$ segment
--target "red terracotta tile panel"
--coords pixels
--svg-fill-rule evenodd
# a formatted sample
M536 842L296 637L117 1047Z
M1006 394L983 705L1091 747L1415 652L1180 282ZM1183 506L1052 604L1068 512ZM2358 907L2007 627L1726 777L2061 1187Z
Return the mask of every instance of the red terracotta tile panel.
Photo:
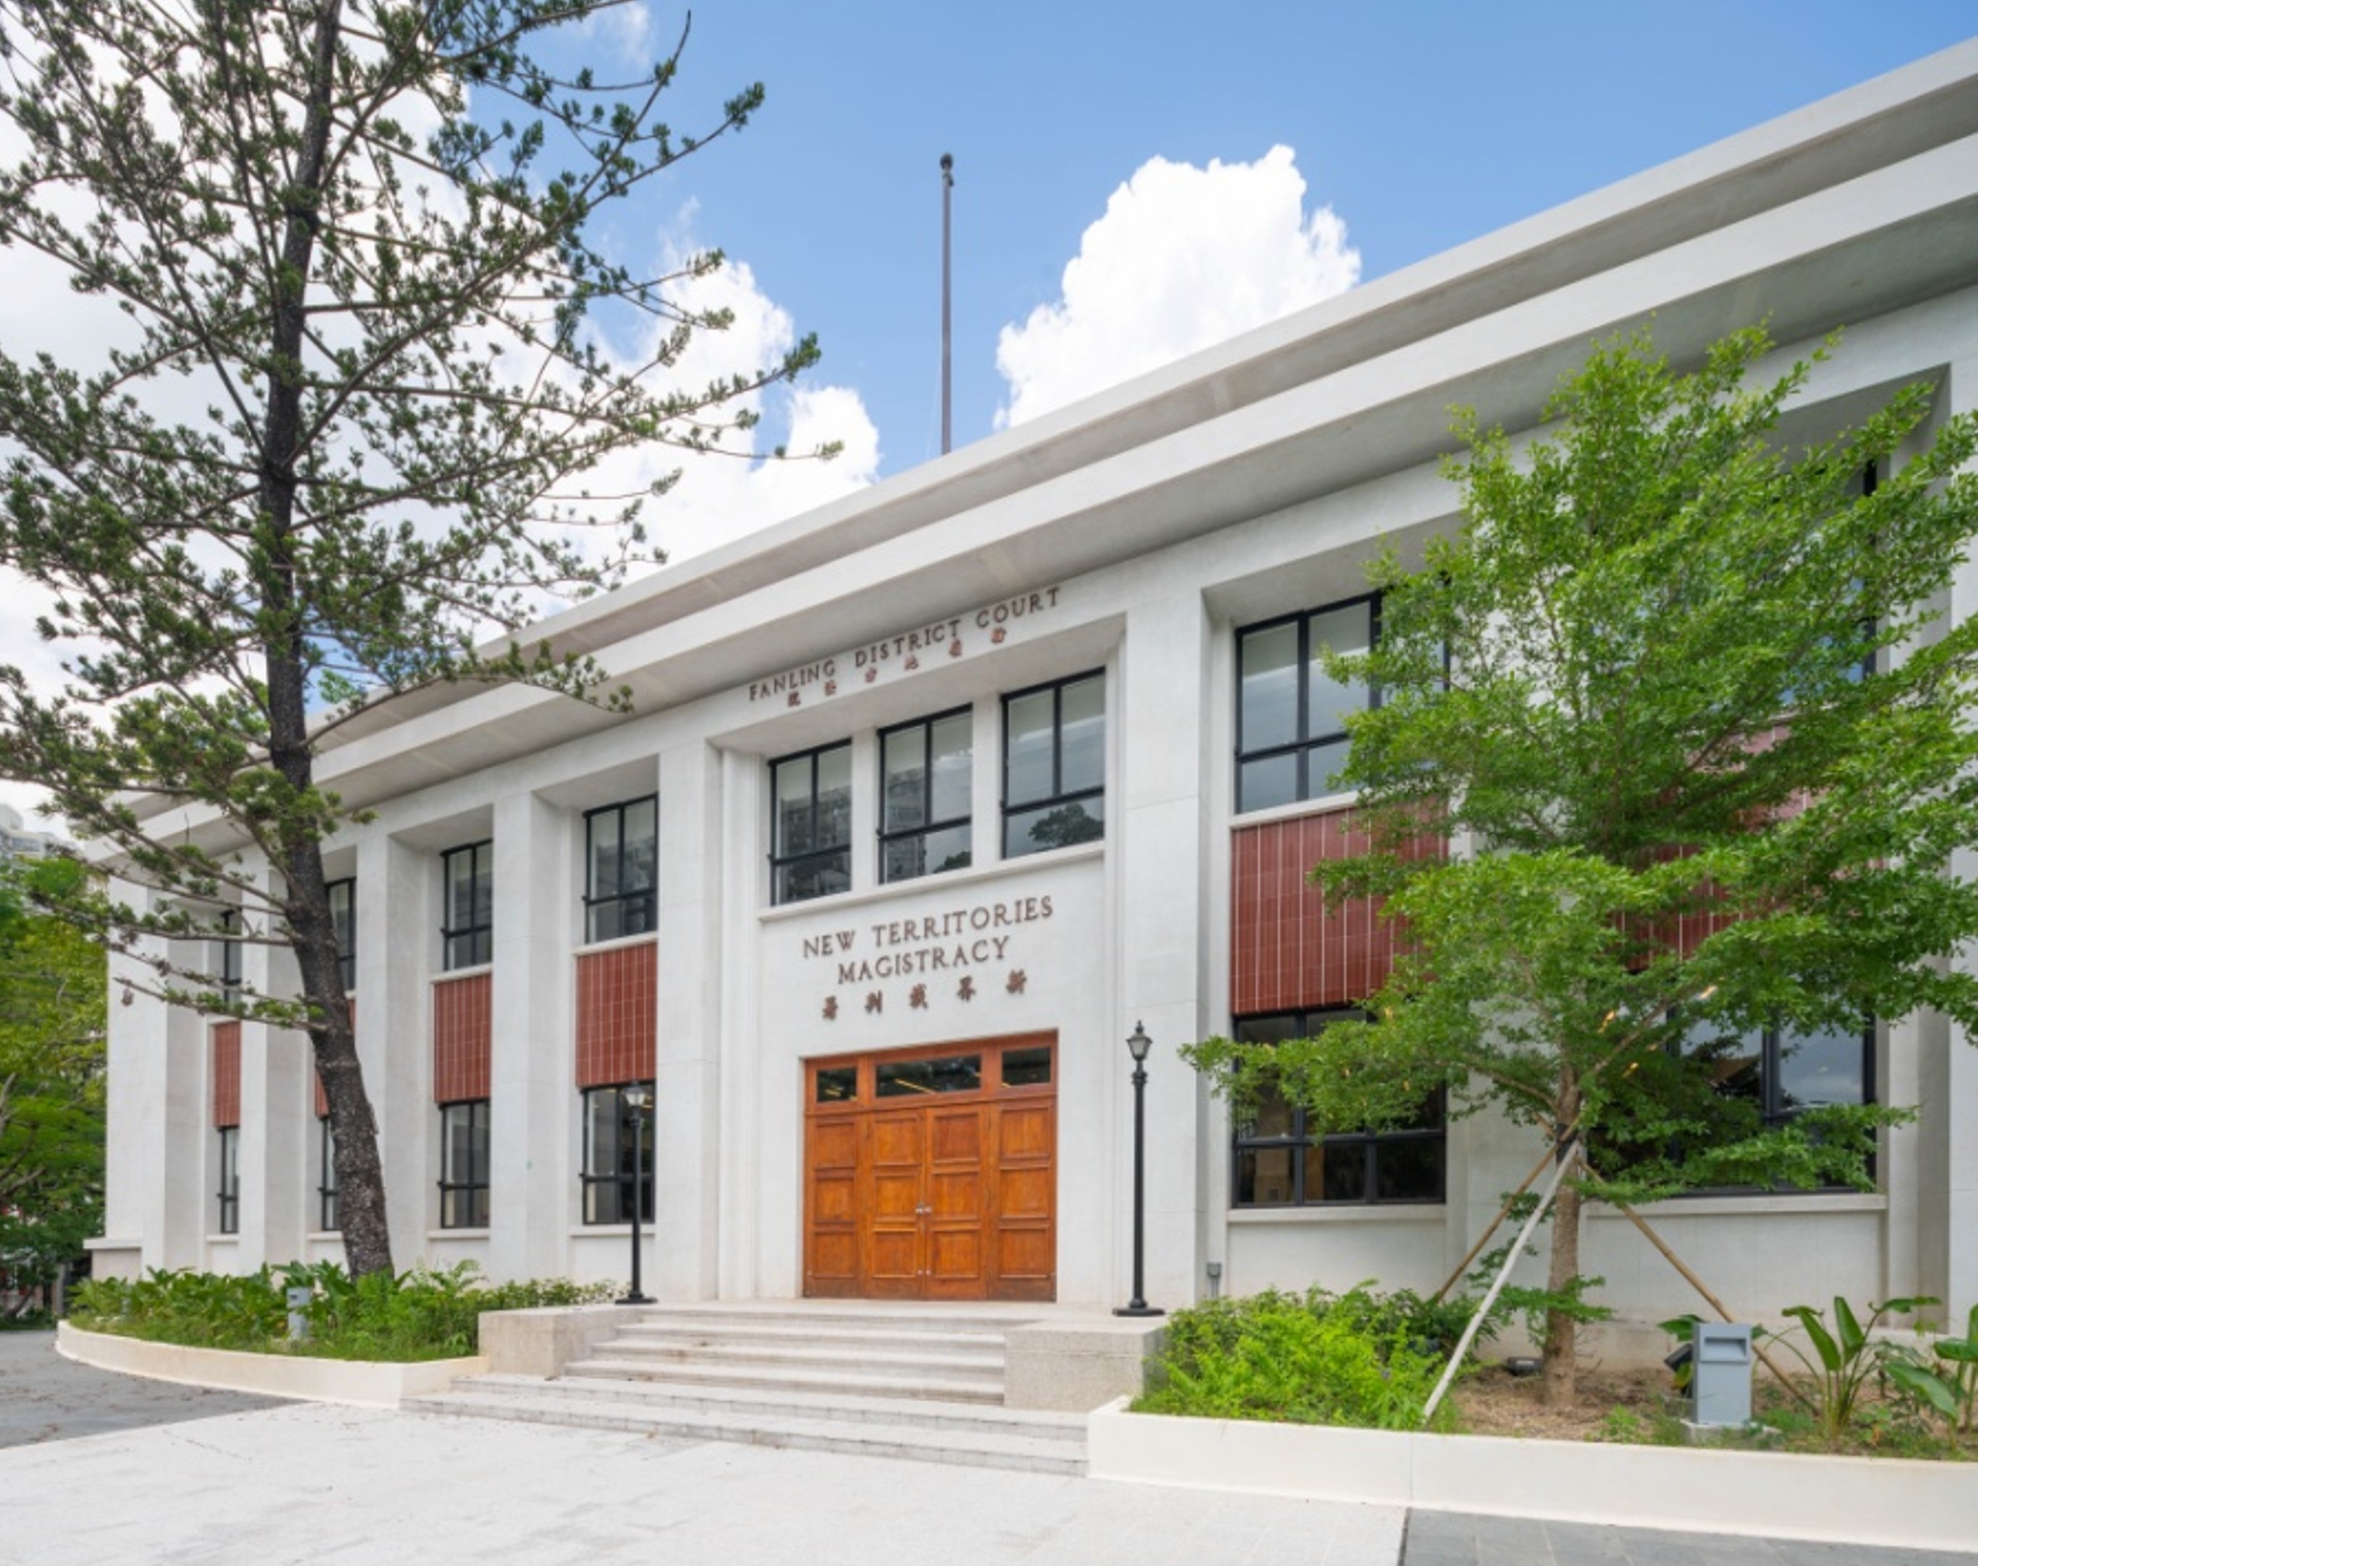
M241 1065L241 1024L236 1021L218 1021L212 1025L210 1045L214 1126L220 1128L240 1126L241 1118L240 1076Z
M1340 809L1235 830L1232 842L1231 1011L1238 1015L1341 1004L1369 996L1383 983L1402 943L1397 923L1380 919L1374 899L1353 899L1331 914L1309 875L1322 860L1366 852L1366 836L1348 828L1350 812Z
M651 942L580 955L578 960L576 1009L577 1077L580 1089L656 1078L656 941Z
M491 974L484 973L433 983L434 1049L433 1094L438 1105L490 1098L491 1071Z

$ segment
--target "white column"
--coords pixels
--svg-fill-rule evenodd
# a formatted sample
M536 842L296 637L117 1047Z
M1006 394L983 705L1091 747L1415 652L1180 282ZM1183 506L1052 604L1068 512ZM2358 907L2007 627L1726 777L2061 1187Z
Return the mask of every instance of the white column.
M1111 1134L1104 1150L1083 1152L1108 1174L1110 1296L1116 1305L1128 1299L1134 1220L1130 1199L1134 1100L1124 1041L1140 1020L1154 1043L1146 1064L1145 1288L1149 1304L1175 1308L1196 1300L1200 1274L1197 1182L1200 1083L1176 1049L1201 1036L1203 869L1206 827L1202 765L1208 619L1198 595L1186 592L1131 610L1114 679L1117 798L1110 811L1118 954L1107 1037L1064 1043L1067 1082L1105 1098ZM1066 1227L1065 1244L1092 1239Z
M559 1276L567 1268L567 1233L579 1213L576 1139L578 1102L574 1073L572 949L582 928L573 866L575 816L524 792L495 802L489 1133L489 1276L503 1280Z
M723 772L719 753L701 738L672 747L660 758L660 813L657 1139L652 1293L672 1301L714 1299L718 1293L719 1060L719 921Z
M374 1113L386 1199L390 1253L397 1270L411 1268L425 1259L437 1170L431 1088L432 1035L428 978L439 916L427 896L437 859L380 834L369 834L357 844L356 917L356 1041L362 1076Z
M139 1268L185 1266L194 1258L194 1235L177 1238L182 1245L170 1249L172 1176L190 1168L188 1146L194 1145L193 1071L202 1080L202 1044L194 1043L193 1029L173 1030L175 1017L189 1017L136 992L128 1006L118 1000L126 984L154 985L157 974L137 954L163 957L169 945L154 940L139 942L135 954L111 954L108 971L107 1127L105 1163L105 1230L110 1240L141 1243ZM153 906L146 888L116 880L110 884L110 896L144 912ZM180 1125L175 1127L177 1094Z
M241 1069L241 1261L247 1269L301 1258L309 1202L315 1196L307 1156L310 1121L310 1036L307 1031L250 1024L243 1029ZM263 994L281 999L301 999L303 989L295 952L285 947L259 946L249 949L246 971L261 981Z
M717 1293L731 1300L795 1295L797 1274L783 1281L777 1254L789 1254L795 1271L799 1209L796 1170L772 1186L763 1166L762 1149L778 1145L789 1165L800 1122L796 1063L788 1048L766 1049L768 1037L779 1039L783 1020L762 1021L758 1010L757 911L766 907L770 802L766 797L768 773L763 759L739 752L720 755L721 852L716 905L719 998L719 1078L721 1106L719 1129L717 1227L718 1266Z

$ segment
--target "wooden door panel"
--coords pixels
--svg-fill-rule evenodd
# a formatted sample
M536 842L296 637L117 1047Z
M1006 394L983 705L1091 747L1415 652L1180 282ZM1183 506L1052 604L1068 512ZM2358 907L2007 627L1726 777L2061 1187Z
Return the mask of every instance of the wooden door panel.
M1049 1222L1053 1216L1053 1172L1049 1167L1000 1170L997 1175L998 1215L1000 1223L1032 1221Z
M1042 1105L1010 1105L1000 1108L999 1148L1001 1162L1051 1158L1054 1146L1054 1121L1052 1102Z
M830 1120L817 1120L811 1124L809 1158L812 1167L819 1170L834 1169L854 1171L859 1163L859 1124L852 1118L836 1117Z
M976 1164L982 1155L981 1122L988 1113L985 1107L965 1107L953 1110L936 1110L931 1114L929 1158L934 1166L943 1164Z
M887 1104L834 1101L828 1109L811 1105L807 1120L804 1281L808 1294L890 1298L1048 1300L1054 1299L1055 1098L1052 1083L999 1094L992 1072L985 1093L901 1096ZM1010 1050L1052 1047L1051 1035L979 1043ZM856 1081L874 1083L880 1059L856 1059Z

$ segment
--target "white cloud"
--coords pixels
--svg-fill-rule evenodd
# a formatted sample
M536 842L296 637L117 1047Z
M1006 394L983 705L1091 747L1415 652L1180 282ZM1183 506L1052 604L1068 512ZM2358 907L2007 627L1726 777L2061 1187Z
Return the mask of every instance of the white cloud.
M717 454L695 459L671 448L649 447L617 454L584 482L594 492L644 488L672 468L685 471L673 489L649 501L642 518L651 543L677 561L872 484L879 470L879 435L856 391L802 380L786 395L779 388L716 411L719 418L754 405L763 414L760 429L738 439L745 451L755 437L766 450L781 443L790 456L745 462ZM693 390L784 357L799 341L792 316L762 289L747 264L730 261L705 276L672 283L665 291L668 302L686 311L728 309L734 322L727 332L698 334L681 359L649 380L654 390ZM675 271L692 251L697 205L685 205L659 258L664 270ZM614 357L632 364L651 358L665 324L648 319ZM835 441L842 443L841 455L825 462L799 456Z
M650 14L645 0L632 0L627 4L594 12L571 26L581 32L594 47L607 51L624 63L639 70L652 64L650 42Z
M1345 224L1328 207L1303 213L1306 186L1289 146L1278 146L1253 164L1213 161L1201 168L1154 157L1111 195L1105 214L1082 233L1079 253L1064 267L1061 302L1036 307L1024 322L1001 328L996 361L1009 386L1009 399L996 417L999 428L1023 422L1352 287L1360 276L1360 254L1347 244Z
M720 454L696 459L668 449L642 449L617 454L581 483L593 491L640 488L672 468L686 470L675 488L649 501L643 518L651 541L677 560L765 527L874 482L881 462L879 435L857 392L803 379L791 390L774 389L762 395L764 445L785 444L794 454L838 440L844 452L828 462L786 460L739 461ZM19 358L45 349L76 369L103 369L108 347L133 342L135 330L110 301L73 293L57 264L19 246L0 249L0 340ZM781 358L798 341L793 319L744 264L730 263L705 277L670 286L675 302L690 310L730 309L735 322L726 333L699 334L680 362L664 372L666 386L693 386ZM33 621L49 608L49 596L18 573L0 566L0 663L19 667L36 692L56 695L69 681L57 647L38 638ZM208 390L200 379L166 378L150 384L146 400L152 415L203 427ZM38 786L0 779L0 803L15 806L38 828L64 830L38 811L45 791ZM687 205L659 256L633 259L671 270L694 248L695 210ZM617 357L637 364L648 358L660 329L651 322L629 332ZM595 555L606 554L611 542L599 536L582 542Z

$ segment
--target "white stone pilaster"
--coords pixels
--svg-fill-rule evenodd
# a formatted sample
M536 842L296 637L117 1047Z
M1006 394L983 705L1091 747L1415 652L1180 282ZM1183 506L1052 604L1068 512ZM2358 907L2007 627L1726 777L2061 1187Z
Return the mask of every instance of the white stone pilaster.
M785 1298L797 1293L798 1192L795 1155L801 1122L796 1065L783 1021L759 1018L757 912L766 907L772 802L767 797L769 772L762 758L727 752L719 756L721 858L718 876L716 948L719 957L719 1078L720 1097L718 1204L718 1293L729 1299ZM765 1151L779 1149L788 1176L768 1172Z
M572 949L581 930L581 907L575 895L576 817L528 793L501 796L494 804L492 1036L489 1117L489 1275L498 1279L553 1278L567 1270L567 1235L579 1214L576 1143L579 1112L574 1070Z
M666 1300L707 1300L718 1294L720 1110L719 892L721 884L723 769L719 754L701 738L668 749L660 758L658 1026L655 1291Z
M1108 808L1116 903L1111 914L1119 947L1108 1037L1065 1043L1067 1076L1107 1105L1111 1133L1105 1150L1079 1152L1113 1174L1108 1248L1112 1298L1126 1301L1131 1282L1133 1218L1130 1192L1134 1105L1125 1039L1140 1021L1154 1043L1146 1064L1145 1287L1150 1304L1175 1307L1198 1299L1201 1274L1197 1140L1204 1090L1177 1047L1202 1036L1202 885L1207 824L1201 766L1209 621L1199 595L1190 591L1131 609L1116 664L1111 720L1119 738Z

